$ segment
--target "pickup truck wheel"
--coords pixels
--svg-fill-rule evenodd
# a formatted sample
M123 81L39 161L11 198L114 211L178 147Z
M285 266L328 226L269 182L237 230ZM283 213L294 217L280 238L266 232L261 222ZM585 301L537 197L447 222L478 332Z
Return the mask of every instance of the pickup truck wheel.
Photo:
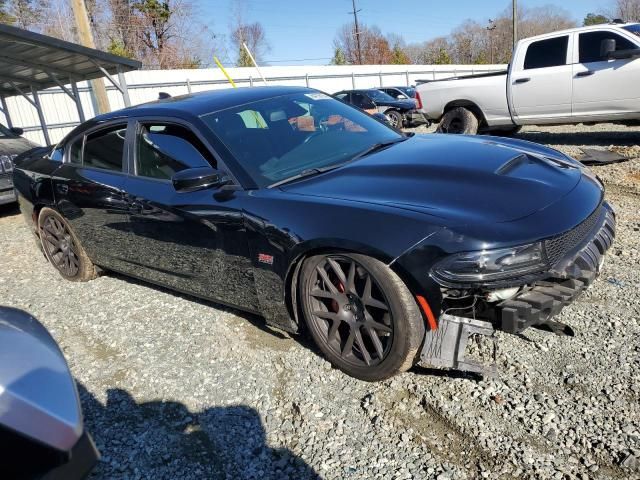
M443 117L437 130L438 133L465 134L474 135L478 133L479 122L478 119L473 112L464 107L457 107L448 111Z
M403 124L403 117L401 113L395 110L389 110L384 113L390 126L394 128L398 129L402 128Z
M349 375L365 381L379 381L409 369L414 363L425 334L425 326L416 302L404 282L384 263L364 255L348 253L337 253L312 256L302 265L300 284L302 307L306 324L317 346L332 364Z

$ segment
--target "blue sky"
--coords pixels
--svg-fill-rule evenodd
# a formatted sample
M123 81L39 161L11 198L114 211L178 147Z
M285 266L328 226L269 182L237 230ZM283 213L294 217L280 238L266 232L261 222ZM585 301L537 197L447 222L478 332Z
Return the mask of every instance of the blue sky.
M352 9L350 0L244 0L246 21L263 23L271 49L265 57L273 65L296 64L327 64L333 53L332 43L338 28L354 19L348 12ZM407 42L418 42L449 33L454 28L468 18L483 22L505 10L512 2L508 0L356 0L357 8L362 9L358 20L369 25L376 25L385 33L400 33ZM200 0L199 5L203 18L215 32L227 34L237 2L233 0L222 1ZM561 1L539 0L518 0L523 6L532 7L555 5L563 8L580 22L588 12L599 12L607 10L613 2L609 0L565 0Z

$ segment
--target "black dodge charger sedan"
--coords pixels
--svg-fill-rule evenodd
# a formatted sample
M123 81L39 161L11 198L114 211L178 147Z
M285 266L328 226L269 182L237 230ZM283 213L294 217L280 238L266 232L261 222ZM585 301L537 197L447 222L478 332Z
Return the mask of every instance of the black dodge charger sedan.
M565 334L569 328L550 319L594 280L614 236L614 213L604 199L603 185L577 162L553 149L517 140L441 135L402 135L360 111L311 88L265 87L212 91L161 100L96 117L78 127L46 155L36 153L19 161L14 176L22 211L33 228L46 257L65 278L78 282L93 279L102 270L113 271L264 316L268 324L291 332L308 331L329 361L352 376L371 381L383 379L405 370L420 361L439 366L473 369L463 356L468 335L501 329L515 334L533 325Z

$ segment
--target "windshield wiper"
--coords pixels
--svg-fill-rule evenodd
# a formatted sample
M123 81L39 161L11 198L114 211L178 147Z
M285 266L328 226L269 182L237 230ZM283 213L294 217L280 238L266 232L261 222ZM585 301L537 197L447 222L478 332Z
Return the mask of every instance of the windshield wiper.
M389 141L377 143L369 147L365 150L357 154L345 162L321 168L312 168L306 169L297 174L274 183L268 186L268 188L274 188L290 182L324 173L338 168L346 164L368 155L386 148L397 143L407 140L411 136L404 136Z
M389 141L377 143L369 147L363 151L357 154L349 160L351 162L364 157L371 154L382 150L393 145L404 141L411 137L408 136L402 136L404 137L397 138Z
M318 168L312 168L306 169L295 175L286 178L272 184L267 187L270 188L274 188L293 181L317 175L338 168L341 164L339 165L333 165L328 167Z

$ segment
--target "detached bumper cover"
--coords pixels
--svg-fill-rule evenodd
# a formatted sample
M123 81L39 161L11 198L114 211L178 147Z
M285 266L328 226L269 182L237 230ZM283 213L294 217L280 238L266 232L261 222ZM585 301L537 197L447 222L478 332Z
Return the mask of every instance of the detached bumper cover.
M405 113L406 121L408 125L419 125L428 124L432 123L430 121L423 113L416 110L410 111Z
M512 299L502 302L498 306L498 328L509 333L518 333L531 326L545 324L565 306L574 301L598 276L606 253L613 243L615 235L615 217L611 208L605 203L580 225L571 231L545 242L547 250L552 250L557 258L549 278L536 282L530 287Z

